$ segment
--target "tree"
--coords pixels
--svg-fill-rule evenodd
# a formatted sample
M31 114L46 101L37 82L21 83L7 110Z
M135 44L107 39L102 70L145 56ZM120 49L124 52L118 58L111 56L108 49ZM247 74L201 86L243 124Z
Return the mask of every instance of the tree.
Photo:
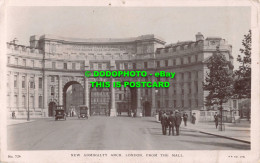
M221 129L222 132L222 113L223 109L222 104L226 102L232 95L233 86L231 85L233 84L232 71L230 71L230 62L226 60L225 56L224 55L220 53L219 48L217 48L217 51L209 58L207 62L207 66L209 70L206 74L205 82L203 84L204 89L208 91L209 91L209 93L206 98L206 106L212 106L217 103L219 107L220 106L221 119L220 123Z
M239 55L238 56L237 60L240 64L239 69L235 71L234 76L235 79L234 84L234 97L241 99L242 98L251 98L251 30L248 31L250 32L246 35L244 35L244 39L242 40L242 44L244 48L240 49L240 53L241 52L243 56Z

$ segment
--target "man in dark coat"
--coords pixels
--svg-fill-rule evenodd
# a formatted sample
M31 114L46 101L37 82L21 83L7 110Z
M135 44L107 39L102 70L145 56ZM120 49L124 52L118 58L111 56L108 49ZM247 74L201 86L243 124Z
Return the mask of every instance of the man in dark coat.
M167 125L167 121L168 123L166 112L164 112L161 118L162 131L163 135L166 135Z
M187 126L188 115L185 111L183 115L184 125Z
M214 115L214 121L216 126L216 130L218 126L218 117L219 117L217 113Z
M161 121L162 113L161 109L160 111L159 109L159 121Z
M178 110L176 111L175 112L175 122L176 134L179 135L179 128L181 124L182 118Z
M168 118L169 133L169 135L171 135L171 131L172 129L172 134L174 137L174 131L175 121L175 117L172 111L171 110L170 115Z

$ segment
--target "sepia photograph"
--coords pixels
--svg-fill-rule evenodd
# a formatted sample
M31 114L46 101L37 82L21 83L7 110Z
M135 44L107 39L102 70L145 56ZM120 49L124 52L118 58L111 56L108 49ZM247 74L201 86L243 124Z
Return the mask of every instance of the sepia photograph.
M208 6L181 6L175 5L127 6L127 1L122 1L122 6L109 2L105 5L42 5L14 5L6 3L4 9L5 22L0 25L5 28L1 46L5 51L1 56L5 69L3 73L1 105L3 103L1 134L1 157L4 162L50 162L59 151L62 162L114 162L124 158L127 163L143 159L147 162L169 162L173 161L192 162L206 162L201 158L195 157L195 153L214 155L211 162L218 162L217 152L227 152L224 158L234 162L259 161L259 151L251 159L252 150L259 150L259 113L259 76L259 62L258 43L251 41L259 39L254 31L259 30L252 13L256 9L249 5L231 6L224 5ZM46 159L39 161L39 157L28 156L32 153ZM257 70L252 70L254 64Z

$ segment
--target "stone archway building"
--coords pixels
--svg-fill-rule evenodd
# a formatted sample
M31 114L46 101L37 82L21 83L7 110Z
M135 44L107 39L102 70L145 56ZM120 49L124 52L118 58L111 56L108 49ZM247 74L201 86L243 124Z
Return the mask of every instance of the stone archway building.
M16 111L18 115L25 116L28 108L28 103L27 98L32 96L33 104L29 107L31 116L48 116L48 104L53 101L58 105L64 105L63 94L64 85L72 82L79 83L84 89L84 104L89 106L89 100L90 81L95 81L95 78L86 78L83 73L88 70L145 70L149 74L161 71L172 72L176 72L174 80L162 78L159 80L164 81L169 81L171 84L170 88L155 90L155 88L137 88L135 97L137 116L142 111L144 102L150 102L152 115L159 109L169 110L173 109L198 110L205 108L204 103L204 99L207 93L202 86L207 69L204 61L208 58L215 52L218 45L220 50L226 57L233 64L233 58L231 52L232 46L228 44L226 40L218 37L209 37L205 39L202 34L198 33L195 41L188 41L165 45L166 41L154 35L145 35L131 38L113 39L83 39L67 38L50 35L34 36L30 36L30 47L7 42L7 103L9 111ZM121 90L111 87L111 116L116 116L116 102ZM154 77L148 76L145 81L159 81ZM131 79L118 79L114 78L109 80L118 81L128 81ZM32 80L35 86L28 86ZM133 80L141 80L139 77Z

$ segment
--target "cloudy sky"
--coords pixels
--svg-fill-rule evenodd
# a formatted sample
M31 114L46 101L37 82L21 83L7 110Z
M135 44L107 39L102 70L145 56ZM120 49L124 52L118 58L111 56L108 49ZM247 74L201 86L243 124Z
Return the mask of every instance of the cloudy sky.
M195 34L201 32L205 37L212 36L218 36L227 40L233 47L233 55L235 59L239 53L243 36L250 28L250 7L139 7L141 8L133 7L9 7L7 11L7 41L11 41L13 38L17 38L20 44L29 45L29 37L32 35L37 35L50 34L67 37L84 38L115 38L134 37L147 34L154 34L164 38L167 44L179 41L195 40ZM235 68L238 66L235 62Z

